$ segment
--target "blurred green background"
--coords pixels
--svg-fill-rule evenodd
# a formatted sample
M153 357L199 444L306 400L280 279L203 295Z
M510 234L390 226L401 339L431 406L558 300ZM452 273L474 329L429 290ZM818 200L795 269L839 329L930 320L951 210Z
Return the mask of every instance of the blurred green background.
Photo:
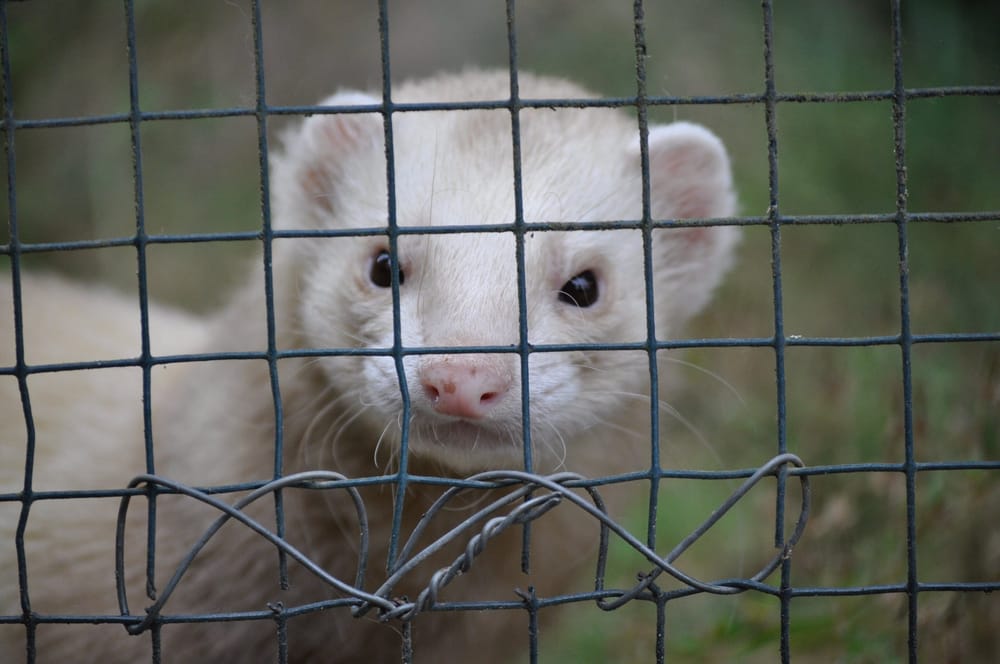
M6 5L15 117L21 119L88 116L129 110L123 7L119 0L92 0L85 3L18 2ZM788 447L810 464L903 461L903 401L899 347L789 348L786 358ZM17 209L22 242L126 237L135 227L128 125L116 124L16 132ZM889 101L831 104L784 103L777 108L780 210L784 215L894 212L896 180ZM144 122L142 129L146 224L151 233L253 230L260 225L256 129L253 118ZM843 336L892 335L900 330L897 228L887 225L787 226L781 232L785 334ZM136 10L141 107L146 111L254 105L253 36L247 2L138 0ZM773 351L765 348L697 349L677 356L716 375L668 363L684 389L670 389L666 397L689 423L664 420L663 463L678 468L740 468L758 465L775 453L777 434ZM902 474L867 473L815 477L813 518L795 554L791 582L797 586L848 586L906 581L905 484ZM646 2L649 93L686 96L760 92L764 89L761 3L745 0ZM263 3L267 102L277 105L312 103L338 87L377 88L381 79L375 1ZM993 96L914 99L907 104L906 149L911 212L1000 211L1000 98ZM775 70L778 92L836 92L892 89L890 2L775 2ZM913 348L913 409L918 461L1000 459L1000 342L921 344ZM915 333L1000 332L1000 219L971 223L913 223L908 228L912 325ZM634 95L632 2L551 0L517 3L520 67L577 80L603 95ZM1000 576L1000 483L997 472L946 471L918 475L916 510L919 579L930 582L994 581ZM908 87L1000 85L1000 4L989 0L909 0L903 3L904 79ZM506 66L507 48L503 2L390 1L390 45L394 80L468 66ZM903 595L795 599L790 617L793 662L892 662L906 660L906 601ZM752 592L736 597L691 597L667 605L667 661L777 661L778 602ZM655 607L634 603L610 615L588 603L563 610L561 626L542 630L542 662L653 661ZM920 657L925 662L986 662L1000 657L1000 596L943 592L920 594ZM255 243L157 245L149 249L150 289L155 297L208 312L218 305ZM769 336L774 332L769 231L748 228L735 275L689 333L698 336ZM654 118L701 121L719 134L732 151L743 215L765 215L768 198L767 139L762 105L699 105L656 109ZM774 504L767 490L759 490L680 564L701 579L749 573L770 555ZM734 483L666 480L661 487L659 538L668 551L734 487ZM25 256L25 264L135 288L135 250L120 248ZM644 563L617 550L611 585L628 585ZM645 532L645 509L634 514L634 532ZM272 131L291 122L276 117Z

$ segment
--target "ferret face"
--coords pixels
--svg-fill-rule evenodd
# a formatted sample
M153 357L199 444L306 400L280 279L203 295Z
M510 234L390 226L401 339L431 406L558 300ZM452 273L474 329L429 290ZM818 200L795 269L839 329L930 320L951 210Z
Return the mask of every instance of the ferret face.
M398 341L403 348L402 373L409 398L409 448L411 455L437 461L444 470L458 474L524 464L524 404L529 404L531 455L535 469L573 468L574 446L604 426L613 440L624 401L643 399L649 384L649 360L644 350L526 350L546 345L643 342L647 335L643 237L641 230L531 231L522 236L524 310L519 305L518 240L513 231L468 232L484 225L513 223L516 216L510 113L503 111L398 112L392 118L395 219L400 230L394 252L386 235L295 242L299 288L297 322L309 347L391 349L396 343L392 285L398 279ZM643 216L637 127L626 114L607 109L521 110L522 211L526 222L582 222L636 220ZM285 156L276 163L277 220L285 228L372 228L386 225L388 214L383 124L380 115L314 115L289 141ZM728 159L719 141L700 126L677 124L651 129L649 137L651 202L653 218L714 217L733 213ZM651 247L657 336L663 338L701 307L728 266L735 237L732 228L655 230ZM371 436L371 448L384 448L383 461L399 448L404 411L396 362L390 355L322 359L328 380ZM398 96L407 100L502 99L507 93L506 75L470 73L404 86ZM525 96L589 96L563 82L524 76ZM460 233L405 233L410 227L474 226ZM378 102L354 93L342 93L324 102L331 105ZM419 348L458 349L458 353L419 352ZM461 350L489 345L491 352Z

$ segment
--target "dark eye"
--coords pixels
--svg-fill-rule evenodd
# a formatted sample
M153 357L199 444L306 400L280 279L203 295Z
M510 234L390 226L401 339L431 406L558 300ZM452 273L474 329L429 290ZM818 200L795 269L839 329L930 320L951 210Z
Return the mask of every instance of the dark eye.
M388 250L382 249L376 255L372 263L370 273L370 279L373 284L382 288L387 288L391 287L392 261L391 255ZM403 271L399 270L399 282L401 286L405 280Z
M559 300L565 303L575 305L582 308L590 307L598 300L599 292L596 275L590 270L585 270L569 280L563 285L558 294Z

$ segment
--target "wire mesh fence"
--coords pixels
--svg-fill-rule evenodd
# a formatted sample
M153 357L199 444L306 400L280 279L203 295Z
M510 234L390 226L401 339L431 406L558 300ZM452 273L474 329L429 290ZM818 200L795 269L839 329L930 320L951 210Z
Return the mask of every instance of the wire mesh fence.
M0 444L18 452L18 484L0 487L0 503L15 573L3 579L0 644L15 643L28 661L53 661L47 641L62 627L97 624L138 634L151 661L174 661L161 636L180 626L251 624L262 636L262 661L295 661L297 652L337 652L344 634L321 639L317 651L295 649L308 638L294 628L303 616L349 615L390 623L398 632L386 660L419 661L433 650L419 637L426 614L438 614L444 634L456 616L473 613L486 624L498 614L517 614L518 630L499 637L519 641L529 661L544 660L549 632L538 620L568 605L590 604L612 612L639 602L656 609L641 620L649 648L635 656L616 649L622 660L665 661L681 635L670 617L685 613L691 595L747 593L773 599L766 657L807 661L815 639L836 640L834 624L815 635L813 602L858 597L898 611L906 636L889 638L892 655L914 661L933 657L926 645L948 621L933 622L935 595L985 596L980 616L988 625L1000 581L989 565L999 532L988 518L976 529L984 545L969 559L983 562L980 578L942 576L922 566L922 511L937 517L937 503L922 500L921 490L957 495L922 478L982 475L969 508L988 515L995 507L997 456L994 412L1000 387L997 353L1000 331L988 317L962 332L915 331L911 291L911 237L923 226L987 228L986 256L997 256L999 209L912 211L909 114L918 100L983 99L996 105L998 85L910 86L904 74L903 8L898 0L888 4L891 86L856 92L787 92L779 88L775 59L776 19L772 3L764 1L757 26L762 36L761 76L747 93L677 96L659 93L646 76L651 47L643 2L631 5L633 91L620 97L536 99L520 96L521 52L515 3L507 0L505 17L509 96L487 102L396 102L390 37L394 11L385 0L376 5L380 91L374 103L348 106L279 105L269 102L265 58L268 36L259 1L246 6L255 84L252 104L195 110L144 110L135 4L123 2L128 78L128 112L38 119L18 116L10 3L1 3L8 232L1 249L10 275L10 310L3 313L14 347L0 369L9 391L25 435ZM526 442L520 468L469 476L435 475L409 458L410 405L404 358L445 353L517 354L523 379L534 355L580 350L645 353L651 398L644 465L634 471L604 475L540 474L534 446ZM650 238L655 230L731 226L766 234L770 268L766 333L667 339L656 333L652 288L647 281L646 339L636 343L542 345L529 343L524 244L533 233L633 230ZM508 268L517 275L519 339L508 345L423 346L406 344L400 325L404 265L391 265L392 345L387 348L283 348L277 334L282 286L274 271L276 245L360 236L384 236L390 256L407 235L510 233L517 248ZM169 455L155 435L157 371L209 362L257 362L274 428L271 476L205 487L157 475L157 461ZM280 365L287 360L390 357L402 388L401 447L394 472L346 478L335 465L290 475L284 458L289 426ZM523 206L521 117L534 109L618 109L633 113L642 166L641 218L593 222L526 218ZM405 114L477 110L502 111L509 119L514 215L500 224L400 225L393 126ZM362 229L290 229L271 223L271 120L283 116L363 114L379 115L385 149L387 218ZM661 353L688 350L757 349L768 352L775 436L743 467L723 459L724 470L671 468L661 457L661 412L659 394ZM686 220L656 218L650 205L649 115L668 109L730 106L762 109L760 132L766 139L767 206L762 214ZM145 129L158 123L241 118L255 125L260 227L234 232L154 232L147 223ZM128 126L135 227L124 234L85 240L34 240L21 222L18 177L22 136L99 125ZM161 247L209 243L259 243L258 283L263 291L263 348L223 352L159 352L151 321L161 314L150 297L150 256ZM798 147L784 143L778 115L792 106L848 108L874 106L891 116L894 193L892 210L846 214L786 214L779 157ZM137 275L138 354L98 360L31 361L24 312L31 308L25 265L33 256L116 251ZM140 444L145 458L132 483L83 488L48 484L32 408L38 377L60 377L125 368L140 375L128 385L141 400ZM891 228L897 315L893 328L883 333L806 335L791 332L786 313L788 245L800 228ZM899 443L886 460L834 460L798 443L789 364L818 349L890 349ZM860 524L843 532L877 532L902 558L891 580L874 582L865 574L832 571L815 584L796 581L796 550L808 544L810 500L822 500L822 480L832 476L878 484L883 477L901 477L895 523ZM116 590L118 612L34 606L31 590L49 582L33 580L31 518L74 500L96 505L105 497L119 502L117 533L105 532L107 588ZM294 571L300 566L336 593L290 607L277 602L236 611L173 612L170 601L176 588L209 583L184 577L228 519L270 548L279 587L303 583ZM478 560L494 538L515 533L524 568L545 555L543 534L550 511L572 511L576 522L595 520L596 583L585 591L543 593L511 586L505 598L449 595L449 583L467 572L475 584ZM986 369L982 392L970 397L986 410L981 445L935 454L917 443L933 398L913 386L922 348L985 347ZM701 581L676 560L765 477L775 477L768 509L755 512L754 530L768 530L775 550L754 551L750 572L721 580ZM284 536L297 515L293 492L348 494L352 541L349 565L312 558ZM672 482L738 481L740 485L675 543L662 536L661 495ZM175 544L156 532L174 498L211 505L216 516ZM618 484L640 485L644 512L632 529L607 512L601 491ZM637 582L607 580L609 541L618 538L641 557ZM145 502L145 556L138 571L127 557L130 503ZM369 530L365 490L391 487L391 525L385 530ZM398 579L449 544L445 561L401 591ZM531 389L522 381L520 440L532 440ZM501 488L509 491L467 508L448 507L463 493ZM817 518L818 537L837 531L836 504L830 497ZM979 635L956 652L987 656L996 643ZM468 517L442 533L431 524L452 508ZM148 609L137 611L128 586L144 580ZM407 501L422 486L435 489L443 497L415 506ZM83 553L67 551L66 583L73 583L73 561ZM654 258L647 240L642 259L649 279ZM177 562L158 589L165 558ZM251 503L269 497L268 510L252 513ZM989 290L996 274L982 278L977 287ZM854 625L851 638L865 638L865 627ZM680 583L666 588L663 571ZM498 636L485 630L481 643Z

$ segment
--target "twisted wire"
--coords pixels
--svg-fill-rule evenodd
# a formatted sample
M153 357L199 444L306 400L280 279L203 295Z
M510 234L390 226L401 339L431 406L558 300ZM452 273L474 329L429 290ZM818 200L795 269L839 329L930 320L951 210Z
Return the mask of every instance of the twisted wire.
M543 527L545 514L567 503L600 523L595 590L597 606L612 611L637 598L649 599L651 586L663 572L685 585L684 593L736 594L757 587L791 554L804 531L810 508L809 475L800 472L801 496L798 519L791 535L777 546L777 553L750 578L708 582L690 576L672 563L705 534L765 477L774 476L788 466L804 468L803 462L794 454L784 453L763 464L667 555L660 556L609 515L599 491L582 475L566 472L546 476L522 471L506 470L488 471L471 476L461 485L448 488L419 519L382 584L372 593L364 590L369 551L368 515L355 482L336 472L319 470L296 473L266 483L231 505L205 491L153 474L138 475L127 485L130 490L142 487L164 489L208 505L221 513L183 557L166 585L139 622L124 622L129 633L138 634L149 629L157 622L171 596L208 542L231 519L253 531L335 590L353 599L350 611L358 618L377 608L379 621L412 622L420 613L434 608L444 588L460 575L473 571L476 558L486 550L491 540L512 527L538 522ZM283 489L346 490L353 501L360 532L357 569L353 584L335 577L278 534L248 515L243 509L260 499ZM508 491L420 549L417 543L437 516L462 492L487 488ZM652 563L652 570L637 574L637 583L629 589L605 590L604 584L611 533ZM394 598L394 588L423 562L453 542L464 539L465 547L450 565L434 571L414 601ZM133 619L127 600L125 566L125 535L128 510L135 493L121 496L115 538L115 574L120 616Z

